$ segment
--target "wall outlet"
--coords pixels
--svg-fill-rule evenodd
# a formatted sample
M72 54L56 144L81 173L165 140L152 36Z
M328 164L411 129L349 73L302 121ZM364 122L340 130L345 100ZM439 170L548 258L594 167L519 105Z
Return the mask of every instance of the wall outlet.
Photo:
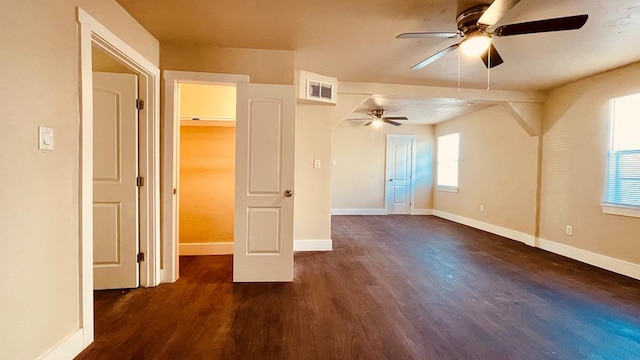
M566 235L571 236L573 235L573 227L570 225L566 225L565 231Z
M314 162L314 168L318 169L321 168L321 160L319 159L315 159Z
M485 208L484 209L484 204L480 204L480 211L483 212L484 212Z

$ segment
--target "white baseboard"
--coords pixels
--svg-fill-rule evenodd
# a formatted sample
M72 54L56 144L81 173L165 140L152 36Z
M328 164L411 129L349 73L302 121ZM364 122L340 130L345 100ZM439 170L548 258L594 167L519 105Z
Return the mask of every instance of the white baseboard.
M387 209L381 208L377 209L371 208L367 209L331 209L331 215L388 215Z
M476 220L437 210L433 210L433 215L439 217L498 235L514 240L522 242L530 246L536 247L551 252L594 266L601 268L636 279L640 280L640 264L631 263L623 260L617 259L549 240L535 237L531 235L506 228L490 224Z
M433 210L431 209L411 209L410 215L433 215Z
M473 219L464 217L438 210L433 210L433 215L445 219L475 228L514 240L522 242L530 246L535 246L536 242L535 236L514 230L491 224Z
M378 209L331 209L331 215L389 215L387 210L383 208ZM430 209L411 209L410 214L413 215L432 215L434 210Z
M539 248L585 263L627 276L636 279L640 280L640 265L632 263L622 260L613 258L600 254L581 249L564 244L540 238L538 240Z
M83 351L85 347L83 344L83 329L79 329L53 348L39 358L42 360L66 360L75 358L79 354Z
M332 239L324 239L322 240L294 240L294 251L298 252L311 251L332 251Z
M217 243L179 243L179 255L224 255L233 254L233 242L221 242Z

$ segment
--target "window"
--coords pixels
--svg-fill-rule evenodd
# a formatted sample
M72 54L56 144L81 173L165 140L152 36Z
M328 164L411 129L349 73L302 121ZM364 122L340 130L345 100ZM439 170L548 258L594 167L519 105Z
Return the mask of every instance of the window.
M438 137L437 150L437 190L457 192L458 188L458 171L459 149L459 133L455 133Z
M611 106L610 133L610 144L607 156L607 175L603 205L603 211L607 213L640 217L640 94L613 99Z

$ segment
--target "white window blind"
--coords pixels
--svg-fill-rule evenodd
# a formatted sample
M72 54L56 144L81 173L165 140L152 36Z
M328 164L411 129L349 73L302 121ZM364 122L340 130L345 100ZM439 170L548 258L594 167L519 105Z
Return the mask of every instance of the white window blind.
M438 137L437 150L437 186L441 186L457 188L458 184L458 172L459 150L459 133L455 133Z
M610 134L610 145L607 156L607 175L604 199L604 203L640 208L640 93L629 96L613 99L611 105Z

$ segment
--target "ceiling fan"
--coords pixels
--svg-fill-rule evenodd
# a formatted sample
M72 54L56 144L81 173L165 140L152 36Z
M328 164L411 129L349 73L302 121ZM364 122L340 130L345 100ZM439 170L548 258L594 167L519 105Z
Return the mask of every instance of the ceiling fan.
M408 117L387 117L383 116L385 111L384 109L375 109L370 112L366 114L370 118L361 118L347 119L350 120L370 120L363 126L368 126L372 125L375 127L380 127L383 123L387 123L396 126L403 125L395 120L408 120Z
M504 25L498 27L492 31L488 30L494 25L512 8L521 0L496 0L489 4L477 5L463 11L456 17L458 32L418 32L402 33L395 38L400 39L443 38L464 38L461 42L450 46L434 54L410 68L414 70L420 69L460 47L464 54L470 56L480 56L487 68L492 68L503 63L504 61L492 43L492 37L497 37L580 29L586 22L588 18L587 14Z

